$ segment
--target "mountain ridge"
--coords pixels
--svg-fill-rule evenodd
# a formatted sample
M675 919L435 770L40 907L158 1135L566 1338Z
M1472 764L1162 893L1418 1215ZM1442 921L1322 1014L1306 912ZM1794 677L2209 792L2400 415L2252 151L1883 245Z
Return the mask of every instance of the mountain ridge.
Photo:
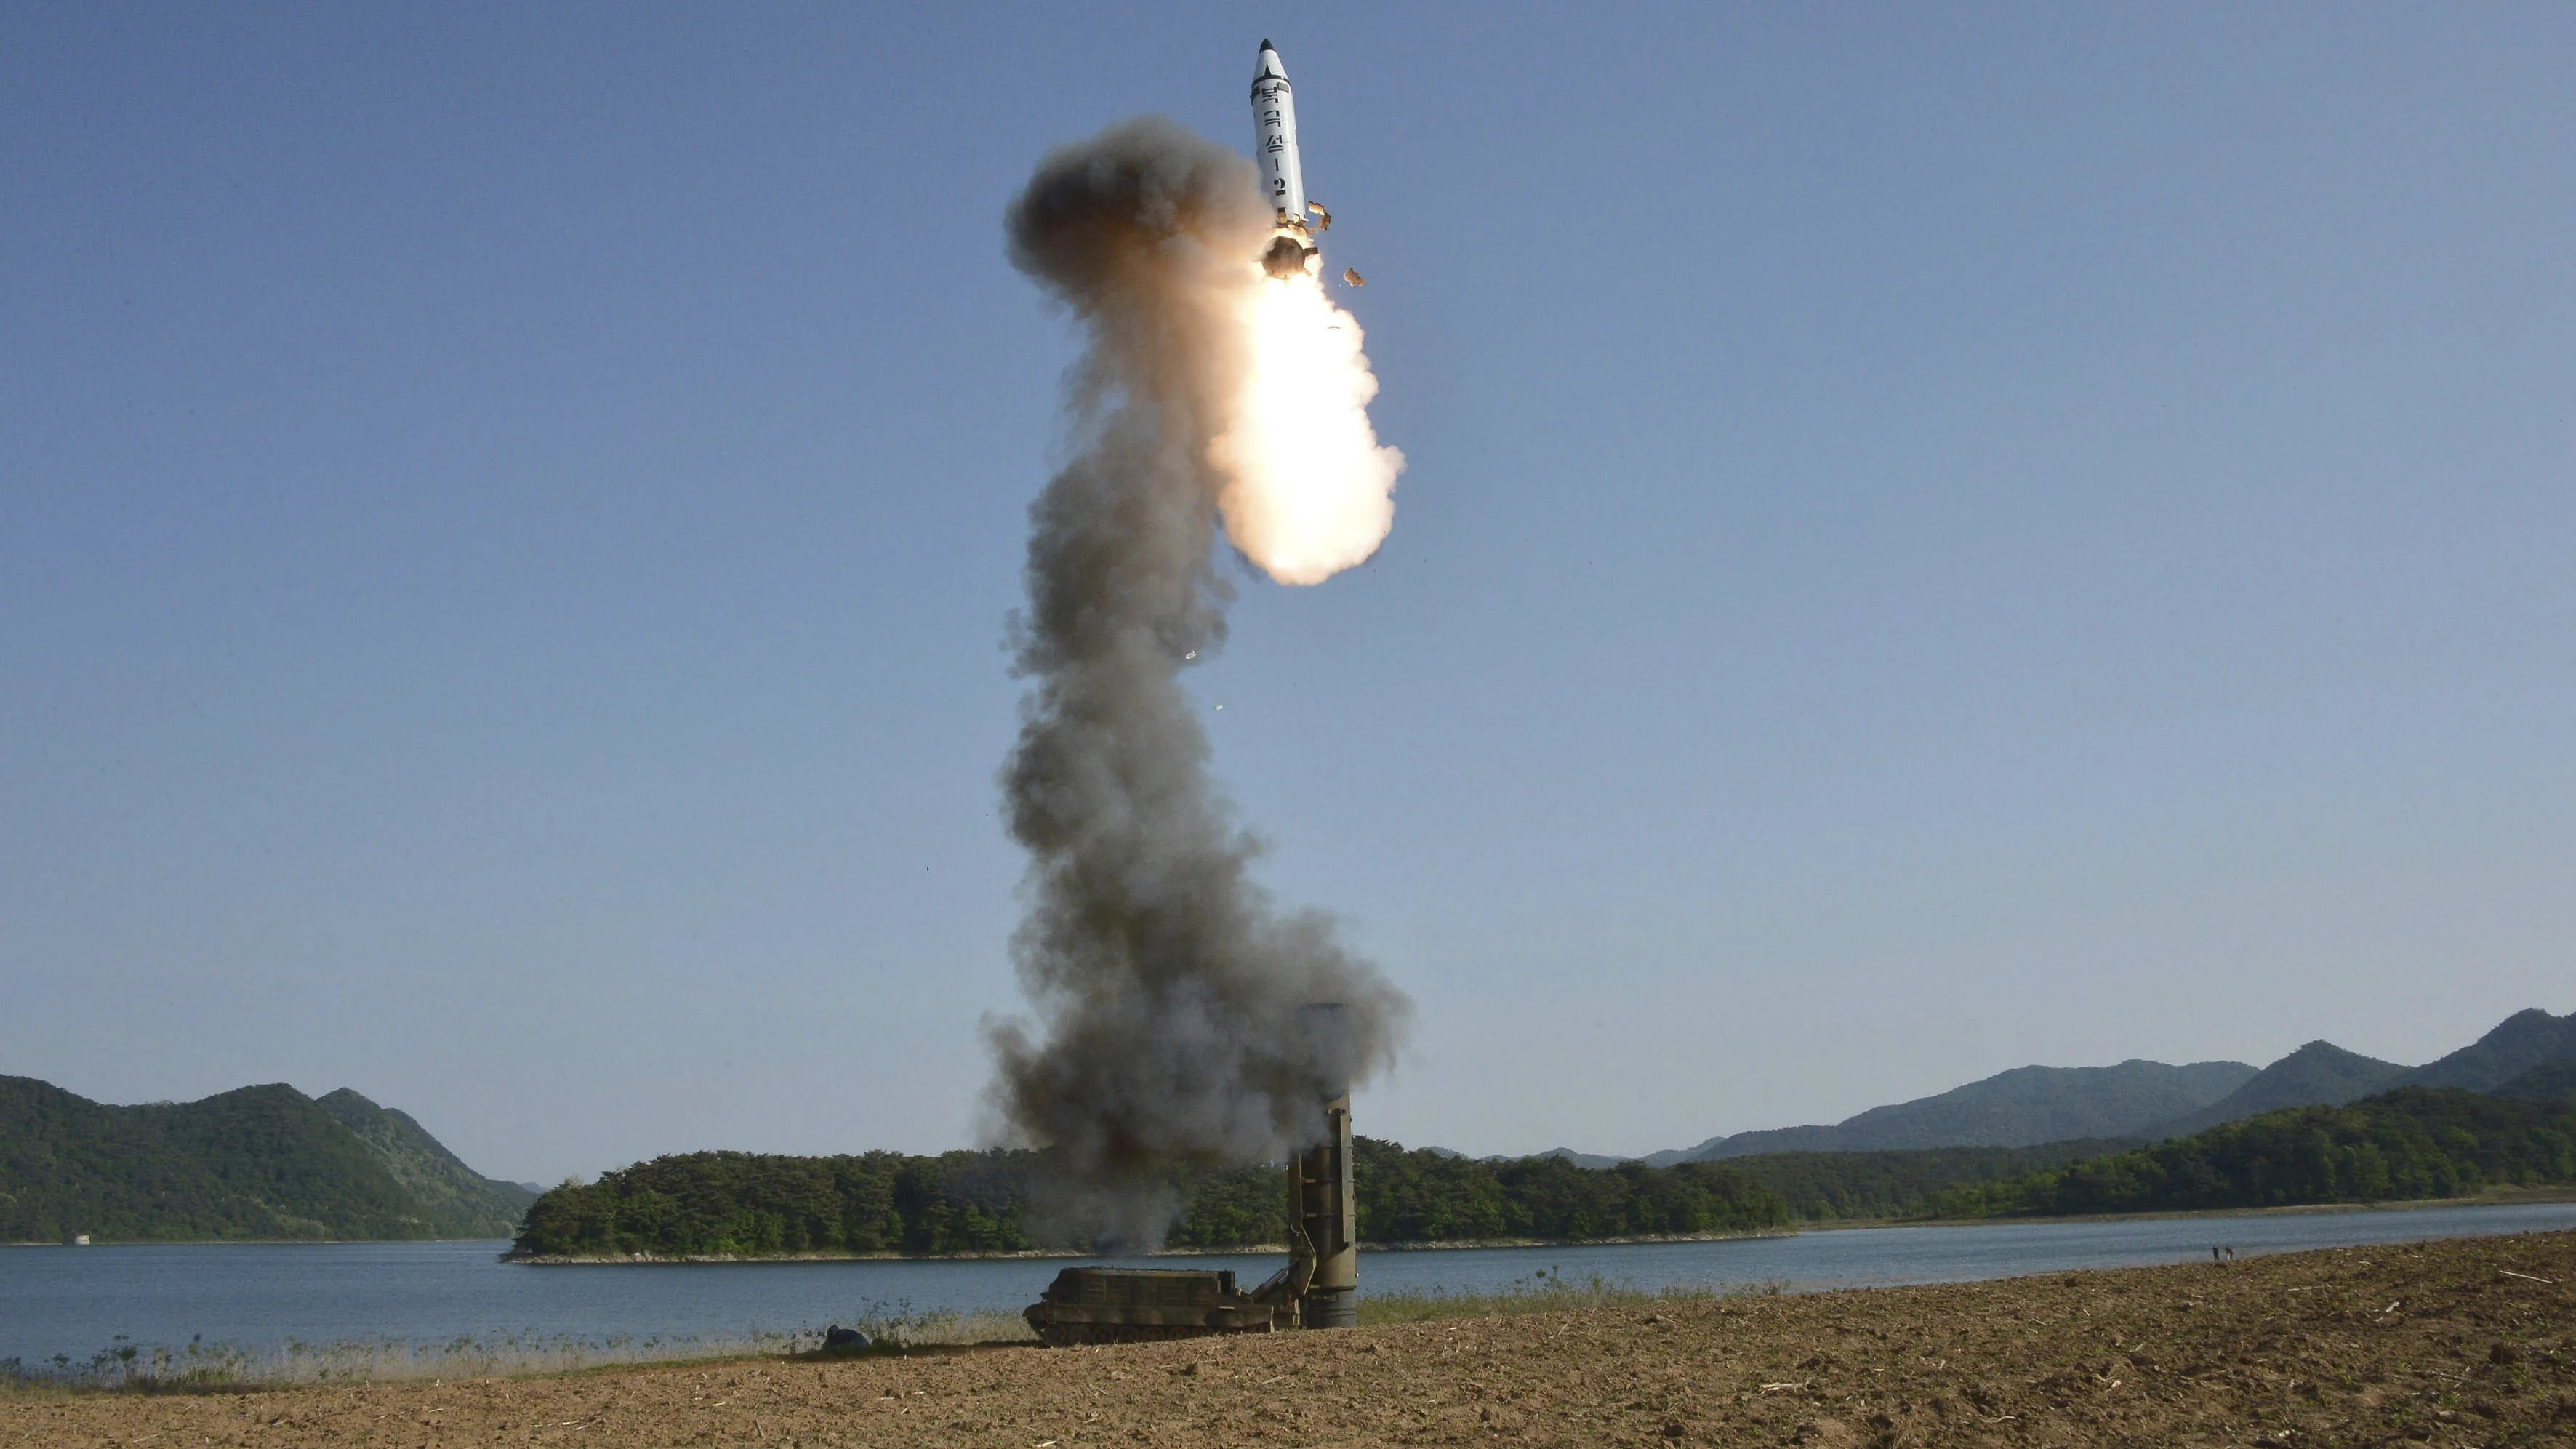
M2549 1101L2576 1094L2576 1058L2562 1058L2543 1063L2520 1074L2495 1088L2492 1095L2511 1099Z
M2154 1127L2144 1135L2158 1139L2189 1136L2207 1128L2283 1108L2316 1105L2338 1106L2403 1084L2417 1069L2356 1054L2319 1038L2268 1065L2223 1099Z
M316 1099L316 1103L377 1152L390 1174L431 1212L433 1221L457 1230L444 1236L508 1236L540 1193L521 1184L486 1177L474 1171L403 1111L383 1107L345 1086Z
M1690 1149L1654 1153L1639 1159L1651 1166L1785 1152L1922 1150L1943 1147L2027 1147L2066 1139L2138 1137L2156 1123L2215 1102L2259 1074L2250 1064L2222 1061L2174 1065L2135 1058L2109 1067L2023 1066L1992 1075L1939 1094L1871 1108L1835 1124L1757 1130L1711 1138Z
M96 1241L393 1240L510 1235L518 1215L490 1181L473 1174L406 1115L389 1113L351 1091L337 1105L369 1126L372 1141L330 1108L284 1083L244 1087L191 1102L116 1106L97 1103L38 1079L0 1075L0 1242L63 1242L84 1234ZM407 1178L431 1187L426 1194L405 1183Z
M2537 1007L2512 1014L2476 1041L2419 1068L2407 1080L2406 1084L2432 1087L2449 1086L2484 1092L2548 1062L2576 1057L2576 1011L2558 1018Z
M1813 1124L1713 1136L1693 1146L1621 1158L1560 1146L1539 1154L1594 1168L1634 1161L1657 1167L1762 1154L1910 1150L1975 1146L2031 1146L2076 1137L2177 1138L2286 1107L2343 1105L2402 1086L2453 1087L2492 1093L2512 1081L2538 1093L2560 1079L2548 1069L2576 1058L2576 1011L2560 1017L2534 1007L2514 1013L2472 1043L2418 1068L2364 1056L2319 1039L2260 1069L2238 1062L2203 1062L2177 1066L2137 1059L2101 1068L2019 1067L1934 1095L1868 1109L1833 1125ZM2174 1104L2159 1115L2151 1111L2158 1092Z

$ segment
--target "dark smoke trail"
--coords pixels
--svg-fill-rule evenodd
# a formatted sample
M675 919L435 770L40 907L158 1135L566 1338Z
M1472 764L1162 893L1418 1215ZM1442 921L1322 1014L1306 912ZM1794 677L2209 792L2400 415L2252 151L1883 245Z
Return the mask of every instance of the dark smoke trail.
M1032 857L1014 953L1022 984L1044 1025L1042 1042L1014 1022L989 1029L999 1068L989 1096L1011 1140L1047 1149L1084 1229L1131 1247L1158 1244L1170 1206L1148 1179L1163 1164L1277 1160L1321 1131L1320 1098L1389 1064L1410 1004L1371 965L1343 951L1320 912L1281 913L1247 870L1258 849L1209 775L1210 744L1178 679L1186 656L1221 646L1232 588L1215 567L1217 500L1226 480L1209 460L1241 393L1248 356L1242 301L1270 227L1247 161L1162 119L1126 123L1047 157L1008 215L1011 259L1084 322L1090 347L1068 383L1077 453L1032 505L1025 610L1012 620L1018 673L1034 681L1002 780L1012 833ZM1313 1042L1299 1022L1301 1005L1345 1002L1348 1040Z

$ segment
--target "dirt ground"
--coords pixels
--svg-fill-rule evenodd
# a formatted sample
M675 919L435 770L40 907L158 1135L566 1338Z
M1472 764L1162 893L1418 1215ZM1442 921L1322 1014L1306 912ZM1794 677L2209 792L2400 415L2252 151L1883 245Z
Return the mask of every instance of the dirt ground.
M2325 1251L2237 1262L1803 1296L1678 1299L1656 1306L1120 1347L1018 1348L813 1363L768 1359L539 1378L180 1395L30 1395L0 1399L0 1446L986 1445L1028 1449L1085 1445L1709 1444L1904 1445L2576 1445L2576 1233Z

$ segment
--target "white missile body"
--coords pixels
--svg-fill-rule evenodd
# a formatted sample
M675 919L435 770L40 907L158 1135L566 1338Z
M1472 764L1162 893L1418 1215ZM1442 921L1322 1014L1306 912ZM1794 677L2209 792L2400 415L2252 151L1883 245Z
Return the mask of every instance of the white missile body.
M1294 223L1302 229L1306 203L1297 140L1292 88L1274 46L1265 39L1261 47L1251 93L1256 129L1256 157L1265 194L1271 201L1278 221L1284 225Z
M1250 95L1255 124L1257 170L1264 194L1273 207L1277 234L1263 257L1265 269L1274 277L1287 277L1310 268L1319 254L1307 227L1308 204L1303 184L1291 86L1275 47L1263 40Z

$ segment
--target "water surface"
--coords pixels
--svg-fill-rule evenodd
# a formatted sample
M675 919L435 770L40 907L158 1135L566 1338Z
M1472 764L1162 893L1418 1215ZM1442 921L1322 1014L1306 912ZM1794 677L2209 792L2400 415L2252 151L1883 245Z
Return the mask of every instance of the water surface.
M716 1346L873 1318L1023 1308L1068 1260L884 1261L679 1265L516 1265L497 1261L507 1243L497 1242L118 1246L0 1249L0 1357L38 1366L61 1354L80 1362L117 1341L178 1346L195 1339L270 1354L285 1346L377 1341L430 1349L461 1340L516 1340L636 1346L682 1340ZM1987 1279L2044 1272L2206 1260L2214 1244L2242 1254L2576 1227L2576 1202L2074 1222L1995 1223L1833 1231L1710 1242L1364 1253L1361 1291L1495 1292L1544 1270L1659 1289L1717 1290L1775 1283L1791 1291ZM1272 1256L1154 1259L1159 1266L1233 1267L1248 1285L1279 1266Z

